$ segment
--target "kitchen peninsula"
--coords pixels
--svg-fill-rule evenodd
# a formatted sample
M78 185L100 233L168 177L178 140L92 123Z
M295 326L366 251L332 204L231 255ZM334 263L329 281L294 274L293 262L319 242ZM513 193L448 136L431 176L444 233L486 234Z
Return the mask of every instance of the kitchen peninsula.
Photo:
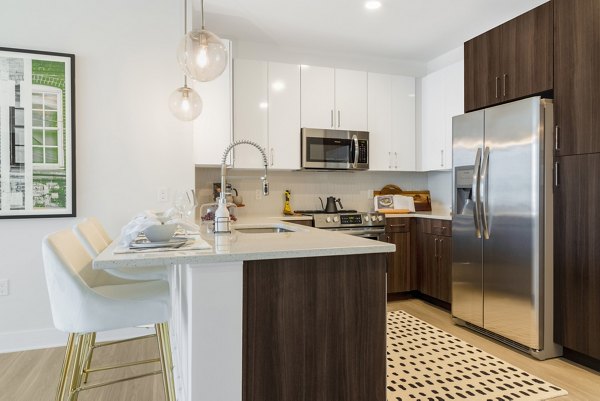
M95 259L93 268L102 269L158 265L173 266L170 275L173 311L171 325L178 400L250 401L267 400L363 400L386 401L386 253L395 251L395 245L282 222L265 224L264 220L256 223L237 224L231 235L202 234L202 238L212 245L211 250L115 254L116 241Z

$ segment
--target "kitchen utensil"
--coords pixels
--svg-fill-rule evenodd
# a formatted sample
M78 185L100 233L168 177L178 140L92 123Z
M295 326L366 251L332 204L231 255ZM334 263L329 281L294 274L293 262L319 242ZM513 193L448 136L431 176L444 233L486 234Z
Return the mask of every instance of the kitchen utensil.
M339 211L337 207L337 203L338 205L339 203L340 209L343 209L343 205L341 204L341 200L340 198L336 198L332 196L328 196L327 199L326 206L323 205L323 201L321 197L319 197L323 210L328 213L336 213Z

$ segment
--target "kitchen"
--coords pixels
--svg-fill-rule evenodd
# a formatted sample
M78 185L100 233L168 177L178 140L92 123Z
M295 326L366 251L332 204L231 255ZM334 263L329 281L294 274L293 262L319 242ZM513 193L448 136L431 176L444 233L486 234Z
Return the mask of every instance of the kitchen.
M218 182L219 172L214 168L190 168L195 164L193 124L184 124L170 117L164 100L182 82L182 75L174 60L175 48L182 36L182 6L163 2L105 3L101 6L66 1L63 5L68 12L59 14L51 5L41 2L34 4L10 4L10 21L2 21L2 37L9 39L2 46L30 49L45 49L77 54L77 201L79 216L100 216L113 236L136 213L145 208L165 209L170 204L157 201L157 190L197 187L204 203L212 191L212 183ZM258 171L234 171L231 179L247 205L237 211L241 214L279 214L283 206L283 190L291 189L293 209L320 209L317 197L335 196L341 198L345 208L364 211L372 206L371 192L392 182L404 189L431 190L434 213L441 209L448 216L452 199L452 174L448 171L417 172L423 146L421 135L415 135L415 169L411 171L325 172L269 171L271 195L257 201L256 190L261 188ZM64 338L52 328L39 248L43 236L73 223L60 219L2 220L2 276L11 279L10 296L1 298L3 315L0 343L23 349L29 346L64 345ZM262 30L257 33L239 10L231 17L240 28L254 32L248 42L233 40L234 57L291 63L341 67L349 69L421 77L463 58L460 50L434 60L445 51L435 50L421 63L399 60L383 60L375 56L360 57L347 55L354 46L340 47L340 54L314 50L298 54L292 45L287 49L261 44ZM448 50L461 47L463 42L542 3L513 2L514 10L504 10L504 2L490 14L496 14L494 22L470 21L468 32ZM226 13L207 1L207 27L224 37ZM56 23L44 25L44 35L23 20L46 21L49 14ZM336 12L315 5L319 15ZM209 115L211 103L205 98L205 115ZM415 109L418 116L420 104L416 91ZM219 158L227 143L217 149L215 156ZM249 153L249 159L259 161L258 153ZM416 116L415 124L417 133L422 119ZM47 379L48 387L55 386L53 377ZM146 8L143 19L138 15L141 8ZM548 378L556 384L566 388L564 383ZM593 373L577 376L596 378ZM453 334L456 328L442 327ZM528 368L531 373L542 375Z

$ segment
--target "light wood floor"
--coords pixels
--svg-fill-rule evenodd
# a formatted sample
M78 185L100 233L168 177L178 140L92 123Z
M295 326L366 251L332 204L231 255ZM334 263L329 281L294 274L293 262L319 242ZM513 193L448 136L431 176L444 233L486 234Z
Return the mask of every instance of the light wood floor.
M569 392L568 396L557 398L556 401L589 401L600 400L600 374L559 358L546 361L539 361L471 331L453 324L447 312L418 300L405 300L388 303L388 310L403 310L484 350L526 371L565 389ZM52 348L48 349L4 354L0 354L0 401L54 401L55 390L65 348ZM157 375L152 377L83 392L79 397L79 401L123 400L134 401L164 401L161 377ZM124 344L102 349L95 354L94 363L102 364L155 357L157 352L154 338L132 344ZM118 372L103 372L90 376L90 383L121 377ZM122 369L123 374L141 373L152 366Z

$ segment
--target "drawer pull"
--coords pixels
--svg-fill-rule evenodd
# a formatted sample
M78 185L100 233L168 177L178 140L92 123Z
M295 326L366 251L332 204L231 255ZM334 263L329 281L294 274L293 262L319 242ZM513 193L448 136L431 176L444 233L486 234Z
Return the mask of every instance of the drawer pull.
M389 227L406 227L406 224L400 224L398 225L389 225Z

